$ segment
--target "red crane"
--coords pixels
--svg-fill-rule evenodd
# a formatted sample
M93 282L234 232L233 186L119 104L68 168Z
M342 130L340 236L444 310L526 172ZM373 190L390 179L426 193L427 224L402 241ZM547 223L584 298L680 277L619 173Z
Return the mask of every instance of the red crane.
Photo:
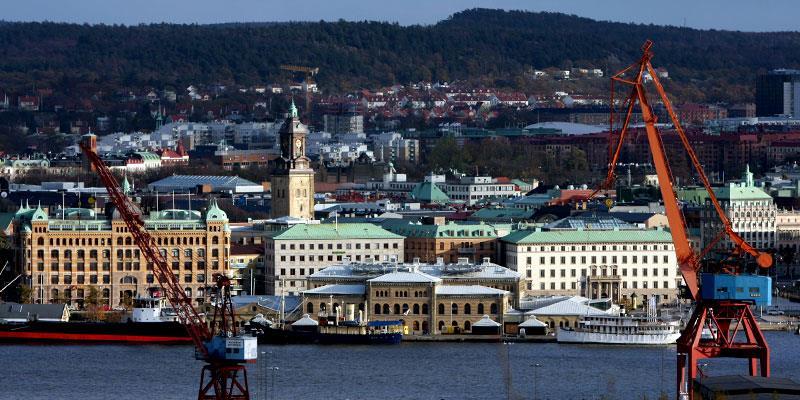
M742 274L741 262L748 256L753 257L760 268L769 268L772 264L772 256L755 248L736 233L718 200L681 125L650 61L653 56L651 49L653 43L649 40L643 44L641 59L611 77L611 106L609 154L610 158L608 174L599 190L611 188L615 180L615 169L636 103L639 104L648 139L680 270L691 298L696 302L694 311L677 343L678 361L678 398L693 398L693 382L697 375L697 361L704 358L722 357L745 358L749 360L749 374L755 376L759 371L761 376L769 376L769 348L750 309L753 304L769 304L771 293L770 277ZM648 101L644 85L646 75L652 83L670 118L723 228L719 234L700 252L693 250L688 239L686 224L673 187L673 178L659 131L656 125L657 119ZM698 279L702 259L726 236L734 246L726 261L716 265L716 273L702 273ZM632 86L631 91L624 103L626 113L614 147L614 83ZM710 338L702 334L705 328L710 334Z
M198 400L249 400L246 370L243 363L255 361L257 351L254 337L241 337L237 335L233 309L230 299L230 280L222 274L215 274L213 278L216 285L214 316L209 328L202 315L191 305L191 299L181 286L177 275L173 273L164 256L158 249L157 242L147 231L138 206L125 195L110 170L95 152L96 144L94 135L85 135L80 145L88 161L88 166L99 175L106 188L109 195L133 239L147 260L166 297L175 311L181 324L185 327L196 348L196 357L207 362L202 370Z

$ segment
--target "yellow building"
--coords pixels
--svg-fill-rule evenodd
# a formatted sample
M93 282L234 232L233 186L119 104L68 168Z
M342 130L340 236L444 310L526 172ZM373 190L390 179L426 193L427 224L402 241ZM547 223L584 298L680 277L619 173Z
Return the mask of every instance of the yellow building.
M306 314L322 316L339 309L343 318L358 317L371 320L400 320L406 327L408 333L420 335L456 333L470 333L473 325L486 315L494 321L504 325L504 314L515 305L520 288L520 275L516 272L484 260L481 264L463 261L455 264L436 264L346 263L326 268L308 278L308 289L303 292L303 309Z
M293 101L288 116L280 132L280 139L281 157L275 160L275 169L272 176L271 186L272 200L272 218L278 218L287 216L311 220L314 216L314 171L310 165L310 161L305 154L307 129L300 121Z
M51 215L41 207L32 208L25 206L18 210L14 218L17 245L20 250L19 271L33 290L34 303L66 303L81 306L93 287L98 291L101 303L114 307L124 305L137 296L151 295L159 289L150 265L135 243L123 220L100 215L94 209L72 208L55 210ZM233 278L239 278L229 263L230 233L227 216L212 199L206 212L172 209L151 212L144 222L186 292L198 305L206 302L211 294L209 288L213 283L212 276L216 273L224 273Z

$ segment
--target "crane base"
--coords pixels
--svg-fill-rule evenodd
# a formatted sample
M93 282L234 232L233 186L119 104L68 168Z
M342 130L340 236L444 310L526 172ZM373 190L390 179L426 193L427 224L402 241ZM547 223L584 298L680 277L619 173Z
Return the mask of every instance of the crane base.
M250 400L246 369L243 365L233 364L206 364L201 371L201 379L198 400Z
M698 360L718 357L735 358L743 358L748 360L749 372L751 376L770 377L770 350L750 308L750 303L739 301L702 301L697 304L691 317L677 342L677 369L678 399L693 399L694 395L693 384L698 374Z

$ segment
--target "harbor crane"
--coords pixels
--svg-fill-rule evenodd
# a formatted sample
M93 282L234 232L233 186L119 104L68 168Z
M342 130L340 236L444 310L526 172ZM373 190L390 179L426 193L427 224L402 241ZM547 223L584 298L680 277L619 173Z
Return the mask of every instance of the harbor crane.
M205 361L206 365L202 368L198 400L250 400L245 363L255 362L257 355L257 338L238 335L233 307L230 298L230 279L222 274L214 274L215 291L214 312L213 318L208 325L203 317L192 305L190 296L182 288L177 274L173 272L166 260L164 253L160 251L154 238L147 231L140 208L126 196L110 170L96 153L96 137L90 134L84 136L79 145L85 155L92 170L99 175L117 211L125 223L125 227L144 256L162 290L194 344L196 358Z
M651 63L653 41L647 40L642 47L642 55L640 59L611 77L611 103L609 157L609 169L606 177L598 191L611 188L615 180L615 170L635 106L639 104L659 184L679 267L690 297L695 303L695 308L677 343L677 399L694 399L693 384L698 372L698 360L719 357L748 359L749 375L768 377L770 373L770 350L750 308L753 305L771 305L771 277L745 273L745 263L753 260L762 270L771 267L773 262L772 256L752 246L737 233L719 202L681 125ZM674 181L654 112L649 103L644 83L645 79L651 81L704 188L722 229L701 251L697 252L690 245L685 221L673 185ZM627 110L614 146L614 84L630 85L631 91L623 104ZM730 241L730 248L719 261L709 264L705 271L701 271L701 262L725 237Z

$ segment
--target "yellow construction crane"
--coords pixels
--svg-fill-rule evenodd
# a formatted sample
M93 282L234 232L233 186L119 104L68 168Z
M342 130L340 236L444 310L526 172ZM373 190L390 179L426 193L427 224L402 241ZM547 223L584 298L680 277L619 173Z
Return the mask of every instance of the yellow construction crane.
M319 73L319 67L313 67L284 64L280 66L281 70L292 72L295 80L305 83L305 108L303 113L307 124L311 124L311 91L309 88L312 83L314 83L313 77Z

